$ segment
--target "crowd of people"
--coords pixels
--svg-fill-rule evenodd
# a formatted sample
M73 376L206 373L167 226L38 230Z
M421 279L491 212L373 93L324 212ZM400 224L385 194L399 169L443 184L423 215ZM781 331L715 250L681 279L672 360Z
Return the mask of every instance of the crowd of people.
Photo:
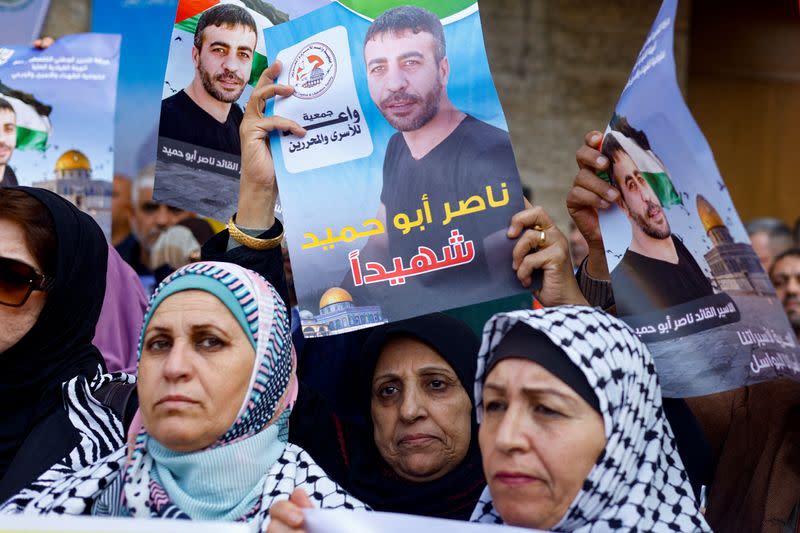
M578 170L566 201L574 226L568 239L542 207L530 205L508 221L507 237L516 241L507 263L525 289L539 271L543 280L533 295L537 309L498 313L484 325L482 339L463 321L441 312L328 338L301 339L288 262L282 252L283 225L275 216L277 185L267 138L274 130L304 136L301 126L280 116L264 116L268 99L294 90L274 82L282 66L277 62L264 71L245 109L240 126L242 168L236 213L230 228L215 232L213 223L153 200L153 168L130 182L114 180L114 231L110 245L94 220L55 193L17 185L3 165L0 206L0 514L42 514L241 521L271 533L303 531L306 507L388 512L556 531L796 531L800 524L800 470L798 466L800 385L782 379L692 400L663 398L655 363L645 343L619 318L597 213L618 202L634 213L637 199L615 179L624 180L626 153L590 131L576 153ZM785 223L759 218L747 228L796 333L800 335L800 244ZM611 183L597 176L608 171Z

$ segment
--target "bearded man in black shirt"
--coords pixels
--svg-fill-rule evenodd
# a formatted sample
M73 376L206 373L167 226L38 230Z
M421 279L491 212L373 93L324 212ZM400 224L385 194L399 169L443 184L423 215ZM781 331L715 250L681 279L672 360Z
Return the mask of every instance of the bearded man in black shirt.
M241 152L239 128L243 118L243 111L236 103L242 94L251 75L253 57L257 42L257 27L252 15L244 8L231 4L221 4L204 12L199 19L194 38L192 57L195 67L195 75L190 85L162 102L159 136L239 156Z
M626 120L621 119L625 132L612 130L603 140L602 152L609 160L608 172L612 184L621 192L619 204L631 223L632 231L632 240L621 261L611 273L611 278L618 315L625 316L667 308L715 294L708 279L680 238L673 235L661 201L635 160L636 155L647 158L657 166L661 166L650 151L649 143L643 131L631 129Z
M518 172L508 133L457 109L449 98L447 89L450 73L443 26L436 15L422 8L403 6L385 12L373 22L365 38L364 52L370 96L385 118L398 132L390 139L384 161L381 200L378 216L389 233L373 238L365 251L388 250L390 257L410 258L421 245L438 251L447 244L452 230L458 229L465 238L475 240L476 257L473 263L454 272L433 273L407 280L412 284L444 290L448 284L469 290L491 292L491 277L503 284L514 277L509 262L510 247L506 252L493 254L484 239L492 233L499 235L497 242L502 246L509 245L505 234L511 218L522 206ZM506 188L511 201L505 208L493 208L449 222L444 206L447 202L454 210L459 202L478 195L487 197L487 186L491 186L495 198L500 198L502 189ZM431 221L409 236L397 229L393 223L397 215L413 215L422 205L423 195L428 202ZM491 268L495 259L503 268Z

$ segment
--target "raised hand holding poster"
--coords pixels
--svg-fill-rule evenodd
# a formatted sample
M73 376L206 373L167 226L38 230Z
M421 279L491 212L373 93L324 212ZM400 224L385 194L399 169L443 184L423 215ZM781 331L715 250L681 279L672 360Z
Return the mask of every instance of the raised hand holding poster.
M304 336L310 337L331 335L432 312L493 300L523 292L511 266L512 241L505 236L512 216L523 208L519 176L502 108L494 86L484 48L478 5L476 1L414 2L341 0L264 32L268 59L281 61L282 71L276 83L292 86L295 94L271 101L268 113L291 119L307 130L306 135L272 134L271 141Z
M61 38L46 50L33 49L30 44L11 47L0 47L0 131L0 186L22 185L46 188L60 194L94 217L109 237L114 151L114 120L120 39L118 35L78 34Z
M751 246L708 145L682 98L676 79L673 49L674 27L677 0L665 0L615 110L603 140L602 151L611 164L605 178L621 192L617 206L601 213L600 220L618 315L629 323L654 354L665 396L693 396L713 393L781 376L800 377L800 356L796 339L776 293Z

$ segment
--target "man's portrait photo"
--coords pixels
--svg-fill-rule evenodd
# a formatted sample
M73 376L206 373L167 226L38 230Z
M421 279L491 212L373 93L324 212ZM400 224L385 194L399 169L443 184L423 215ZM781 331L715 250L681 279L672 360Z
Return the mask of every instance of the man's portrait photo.
M420 245L439 249L446 244L451 230L457 228L468 237L507 229L510 217L503 209L484 211L478 216L464 218L450 225L441 224L446 217L443 206L445 202L456 203L474 195L486 194L485 189L490 185L499 196L502 185L507 185L513 200L521 202L518 186L519 176L508 132L478 119L455 106L448 92L451 77L459 74L451 71L443 25L434 13L420 7L400 6L384 12L369 27L364 42L364 56L369 94L386 121L397 131L389 141L384 159L382 189L378 217L390 227L395 216L401 213L414 213L420 206L423 195L430 199L433 223L426 225L425 231L406 238L391 228L387 245L392 256L412 256ZM476 262L484 272L487 268L485 256L481 252ZM432 282L437 276L426 277L425 282Z
M0 187L12 187L18 185L15 173L9 165L10 159L16 147L17 137L16 112L10 103L4 98L0 97Z
M254 19L247 9L234 4L220 4L204 12L199 19L194 36L191 59L194 65L194 77L189 85L162 101L159 136L239 156L241 151L239 128L243 118L243 110L237 103L250 80L258 37L258 29Z
M608 176L611 184L620 191L619 205L631 224L632 239L620 262L611 273L618 314L624 316L667 308L715 294L711 283L679 236L673 235L665 209L681 201L662 162L653 153L645 133L630 126L626 119L615 116L602 144L602 152L609 160Z

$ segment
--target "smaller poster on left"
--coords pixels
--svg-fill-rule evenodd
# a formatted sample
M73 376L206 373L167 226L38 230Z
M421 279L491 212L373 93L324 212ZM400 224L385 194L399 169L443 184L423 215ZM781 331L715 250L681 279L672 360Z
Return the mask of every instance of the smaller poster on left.
M28 44L0 48L0 186L31 186L44 188L58 193L92 216L109 236L111 227L111 201L114 151L113 140L120 39L118 35L102 34L75 34L58 39L48 50L36 50Z

